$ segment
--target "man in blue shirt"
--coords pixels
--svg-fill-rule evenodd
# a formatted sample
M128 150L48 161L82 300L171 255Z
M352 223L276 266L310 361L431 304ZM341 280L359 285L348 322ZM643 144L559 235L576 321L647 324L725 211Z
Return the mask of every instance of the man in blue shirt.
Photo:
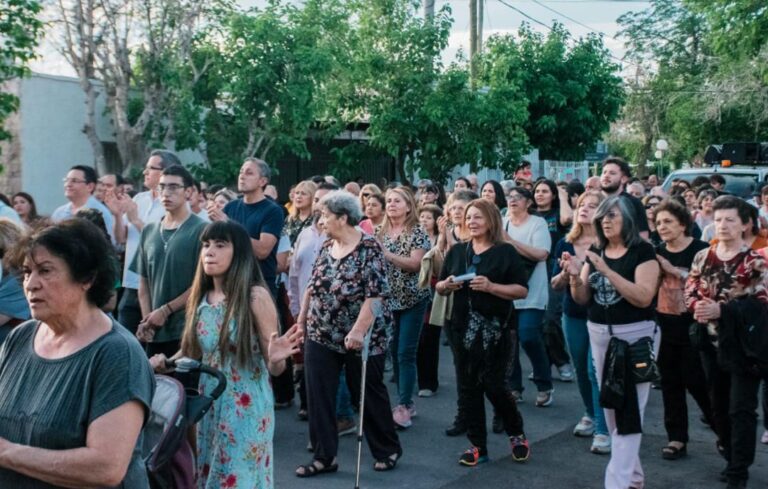
M238 179L238 191L242 194L242 198L229 202L222 211L210 204L208 208L209 218L213 221L230 219L243 225L251 238L252 250L259 263L263 277L274 299L277 299L277 247L284 223L284 215L280 206L264 193L271 175L271 169L267 163L257 158L247 158L241 167ZM285 408L292 405L294 394L292 368L290 361L287 370L278 377L272 377L272 381L276 408Z
M54 222L58 222L73 217L80 209L89 208L100 211L113 244L115 243L113 224L114 224L113 216L106 206L100 202L92 195L95 189L98 177L96 171L92 167L83 165L76 165L71 168L63 180L65 196L69 202L56 209L50 217Z
M212 221L229 219L237 222L244 226L250 236L253 252L260 265L263 277L275 299L277 293L276 276L277 263L276 256L277 245L283 228L283 213L279 205L265 196L264 189L268 185L271 174L271 170L268 164L262 160L254 158L247 158L241 167L238 179L238 191L242 193L242 197L227 204L222 211L217 209L213 205L208 207L209 217Z

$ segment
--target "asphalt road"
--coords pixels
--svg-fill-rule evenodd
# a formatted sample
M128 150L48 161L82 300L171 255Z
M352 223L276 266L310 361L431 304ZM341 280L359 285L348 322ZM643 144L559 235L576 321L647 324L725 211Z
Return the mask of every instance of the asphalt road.
M447 347L441 347L440 389L435 397L416 400L418 414L411 429L399 432L405 454L394 471L382 473L372 471L373 460L364 442L360 488L452 489L489 487L591 489L601 489L607 456L592 455L589 451L591 440L572 436L571 430L582 414L581 402L575 383L556 382L554 404L547 408L538 408L533 405L535 387L530 381L524 394L525 402L519 406L524 419L526 433L532 444L531 459L523 465L511 461L507 436L489 433L489 447L490 462L470 469L457 464L458 456L470 445L465 437L447 437L443 431L454 420L456 395L451 354ZM660 391L652 390L646 413L641 458L646 475L646 489L715 488L725 487L716 479L725 462L715 453L714 436L698 419L700 414L693 401L689 399L690 439L687 458L672 462L661 459L660 452L666 441ZM341 438L338 455L339 471L334 474L325 474L309 479L296 478L293 471L297 465L311 462L312 454L306 450L308 438L308 423L297 420L295 407L277 412L275 443L275 487L279 489L327 489L355 488L356 441L354 435ZM759 444L755 462L751 469L750 488L768 488L768 446ZM525 375L531 370L523 354ZM486 402L488 417L490 421L490 405ZM394 385L389 384L392 399ZM762 418L758 428L762 434Z

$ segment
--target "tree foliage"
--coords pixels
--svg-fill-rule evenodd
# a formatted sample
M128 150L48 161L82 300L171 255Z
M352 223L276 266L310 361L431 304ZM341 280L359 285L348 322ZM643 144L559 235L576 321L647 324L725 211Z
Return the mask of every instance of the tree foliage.
M609 60L609 54L600 37L593 35L571 42L570 36L561 24L555 24L547 36L534 31L524 24L516 36L492 36L487 43L484 59L485 70L504 70L506 77L521 87L526 100L529 117L525 124L525 130L532 146L538 148L544 159L580 159L608 129L610 124L617 116L623 100L622 80L617 76L617 66Z
M0 4L0 85L13 79L28 75L27 63L34 58L36 48L43 25L38 16L41 10L41 4L34 0L6 0ZM7 117L18 109L19 100L14 94L0 90L0 140L7 139L11 135L3 129L2 123Z
M697 161L709 144L736 141L765 139L768 135L768 47L764 3L747 0L688 0L681 2L673 0L654 0L646 10L626 14L618 19L628 50L628 57L637 65L636 76L629 82L629 96L620 128L626 130L622 138L640 144L632 156L639 162L651 158L654 141L664 136L670 143L670 155L676 163Z
M77 73L87 101L88 121L84 130L91 141L97 161L104 162L94 125L96 97L104 95L114 124L119 152L126 167L142 162L148 148L158 145L193 150L201 155L197 175L211 181L232 181L244 157L256 156L273 162L286 154L308 159L307 137L329 140L350 129L366 131L364 140L334 152L337 161L332 171L338 174L359 175L356 167L387 155L394 160L401 180L416 172L443 181L455 165L500 168L511 173L522 154L535 145L548 158L581 157L613 120L622 101L621 85L600 38L593 36L574 41L559 24L546 37L522 27L519 38L499 37L490 40L486 57L480 58L477 83L471 82L469 65L461 58L445 67L440 54L447 48L452 21L449 7L423 18L418 0L270 0L264 8L241 10L226 0L60 0L60 46Z

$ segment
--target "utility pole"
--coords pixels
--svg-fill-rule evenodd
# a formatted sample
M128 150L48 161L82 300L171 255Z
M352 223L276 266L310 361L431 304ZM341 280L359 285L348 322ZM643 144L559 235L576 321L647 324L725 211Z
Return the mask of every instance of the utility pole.
M477 0L469 0L470 16L470 80L472 89L475 88L477 72L477 67L476 65L477 61L476 57L478 53L477 49L478 45L477 38L478 40L478 19Z
M422 2L423 6L424 18L430 21L434 16L435 0L423 0Z
M482 52L483 40L484 7L485 0L475 0L478 2L478 6L477 11L478 11L477 20L477 41L476 54Z

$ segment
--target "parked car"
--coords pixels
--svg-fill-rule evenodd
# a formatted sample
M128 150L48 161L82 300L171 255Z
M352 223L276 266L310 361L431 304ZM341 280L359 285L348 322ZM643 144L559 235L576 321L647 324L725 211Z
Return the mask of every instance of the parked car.
M665 180L662 185L663 189L667 192L671 190L672 181L676 179L681 179L691 182L696 178L700 176L709 177L714 174L722 175L726 180L724 190L729 193L744 198L750 198L760 182L765 182L768 175L768 167L723 167L716 165L709 167L693 168L677 170L673 171Z

